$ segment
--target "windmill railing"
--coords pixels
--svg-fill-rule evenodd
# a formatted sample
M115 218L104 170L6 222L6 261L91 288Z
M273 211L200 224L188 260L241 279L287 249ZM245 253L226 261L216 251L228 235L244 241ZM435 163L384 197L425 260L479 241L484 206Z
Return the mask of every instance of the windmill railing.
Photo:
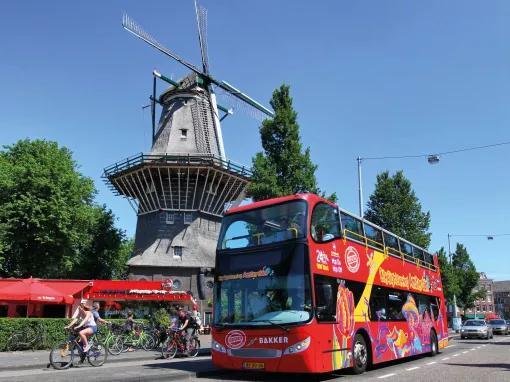
M225 160L213 154L197 154L185 153L181 154L177 153L167 154L149 154L139 153L105 168L103 174L103 178L109 178L117 175L129 169L148 164L163 166L167 165L190 166L209 166L218 167L245 178L250 178L252 174L251 170L241 165L229 160Z

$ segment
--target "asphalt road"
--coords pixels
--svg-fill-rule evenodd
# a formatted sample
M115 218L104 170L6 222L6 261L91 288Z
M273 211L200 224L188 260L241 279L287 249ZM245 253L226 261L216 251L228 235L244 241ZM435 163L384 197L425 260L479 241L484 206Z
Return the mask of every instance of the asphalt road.
M421 356L380 366L360 376L353 375L347 370L340 373L317 376L313 379L319 381L405 381L424 381L501 382L510 381L510 336L497 336L492 340L453 340L448 347L435 357ZM209 355L192 359L182 358L169 361L156 359L144 360L130 360L108 363L101 367L95 368L85 365L81 367L63 371L41 368L26 370L0 370L0 382L9 381L67 381L120 381L124 382L139 381L185 380L200 381L257 381L312 380L311 376L272 374L272 375L244 372L219 371L212 368Z

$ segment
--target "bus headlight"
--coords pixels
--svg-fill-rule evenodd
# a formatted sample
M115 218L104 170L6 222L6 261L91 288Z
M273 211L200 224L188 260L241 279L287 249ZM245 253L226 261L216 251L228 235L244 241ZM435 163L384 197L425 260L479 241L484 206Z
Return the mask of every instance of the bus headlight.
M226 348L222 345L216 341L214 340L212 340L211 346L212 350L214 350L222 353L226 353Z
M285 349L286 350L282 353L285 355L295 354L306 350L309 346L311 342L311 337L309 337L304 340L292 345Z

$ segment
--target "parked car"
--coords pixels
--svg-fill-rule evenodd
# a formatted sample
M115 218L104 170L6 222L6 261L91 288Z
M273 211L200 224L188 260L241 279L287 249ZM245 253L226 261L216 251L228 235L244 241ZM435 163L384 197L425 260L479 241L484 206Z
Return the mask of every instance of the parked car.
M470 319L465 321L460 330L461 335L461 339L470 338L484 338L486 339L493 338L493 332L492 327L489 326L485 320L477 319Z
M505 335L509 333L509 330L506 322L502 319L492 319L488 321L489 326L493 329L493 333Z

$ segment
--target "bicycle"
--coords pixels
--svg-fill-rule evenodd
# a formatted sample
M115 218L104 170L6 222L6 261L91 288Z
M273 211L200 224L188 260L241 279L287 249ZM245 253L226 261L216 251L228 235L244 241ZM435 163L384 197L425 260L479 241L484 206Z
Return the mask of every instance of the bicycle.
M66 369L73 365L74 359L76 355L80 355L80 363L83 363L86 357L91 366L97 367L102 365L106 362L108 353L107 348L93 336L89 339L90 349L85 353L81 344L79 335L77 330L69 329L70 333L67 340L52 349L49 356L50 363L55 369L60 370Z
M6 351L14 351L19 350L30 349L34 350L40 346L44 347L46 343L46 330L44 326L40 324L38 324L33 327L29 327L22 330L16 331L11 334L7 341L6 346Z
M131 347L139 348L143 348L144 350L148 351L154 348L156 341L154 337L150 332L146 331L147 327L141 324L137 324L133 330L121 336L122 347L122 351L125 352Z
M122 352L123 348L123 342L121 336L123 332L122 326L111 323L107 325L105 334L104 330L99 330L95 336L100 342L104 344L110 354L116 356Z
M200 347L200 341L196 333L196 331L188 343L187 344L185 340L183 334L178 328L172 328L167 331L168 333L168 337L167 341L163 345L161 349L162 357L167 359L171 359L175 357L178 352L189 357L197 357Z

